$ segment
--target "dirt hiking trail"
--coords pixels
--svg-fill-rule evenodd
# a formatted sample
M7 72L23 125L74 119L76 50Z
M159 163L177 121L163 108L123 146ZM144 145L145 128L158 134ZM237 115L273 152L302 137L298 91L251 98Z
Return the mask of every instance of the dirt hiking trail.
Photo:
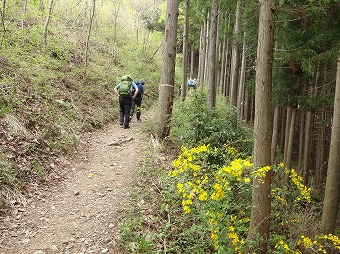
M77 154L67 164L66 168L62 170L64 175L58 184L54 184L39 194L39 199L35 196L28 200L27 205L13 210L11 214L0 215L0 254L72 254L99 253L120 254L117 234L117 224L122 219L124 208L128 204L129 192L133 186L136 169L141 160L139 151L147 146L146 134L142 134L141 129L142 124L133 119L130 130L121 128L118 123L108 125L102 129L88 135L83 142L87 142L84 149Z

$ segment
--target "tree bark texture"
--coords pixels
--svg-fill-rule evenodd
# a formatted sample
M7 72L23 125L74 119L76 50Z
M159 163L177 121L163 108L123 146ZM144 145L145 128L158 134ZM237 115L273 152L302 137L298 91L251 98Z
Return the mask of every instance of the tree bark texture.
M45 21L43 36L43 46L46 47L47 45L47 38L48 28L52 15L53 8L54 2L54 0L50 0L48 12L48 14Z
M316 175L317 191L320 195L322 192L322 188L324 180L325 168L325 152L326 148L325 135L325 128L324 124L321 124L318 129L317 146L316 170ZM323 122L324 122L326 113L325 112L325 108L323 108L320 117Z
M204 36L204 25L201 25L200 37L199 52L199 58L198 73L197 78L198 76L198 85L202 87L202 84L200 84L202 81L203 77L202 72L203 74L202 67L203 65L204 67L204 63L203 63L205 59L204 58L203 38Z
M167 3L166 19L165 28L164 40L163 57L162 67L161 82L159 89L159 94L158 107L156 117L157 127L158 129L156 130L158 137L162 139L166 138L169 134L170 130L170 120L172 112L173 101L174 85L175 68L176 50L176 39L178 16L178 7L179 5L178 0L168 0Z
M92 30L93 22L94 17L96 8L96 0L91 0L93 1L92 4L91 12L90 16L89 25L87 37L85 49L85 67L84 78L86 77L86 73L88 65L89 59L89 46L91 34Z
M210 31L210 22L211 17L210 13L207 14L206 25L206 29L205 46L205 57L204 74L204 79L203 83L205 86L208 82L208 67L209 49L210 37L209 39ZM202 88L203 90L203 85Z
M224 75L223 92L224 96L228 96L229 94L230 75L230 58L229 53L230 49L229 37L227 37L226 43L225 62ZM227 31L229 31L230 24L230 20L231 14L229 13L227 21Z
M327 179L326 182L325 195L323 205L323 209L321 227L323 234L334 234L335 230L337 215L339 199L340 183L340 139L340 58L339 56L337 64L336 87L334 103L333 121L331 138L330 151L328 163Z
M254 137L253 163L256 166L262 167L271 165L271 149L272 127L272 107L271 103L272 99L272 73L275 19L274 10L275 0L262 0L260 4L259 31L258 37L257 60L256 78L255 101ZM269 237L271 202L270 188L271 184L271 174L269 171L261 183L258 179L254 179L252 195L252 206L248 236L249 241L254 238L254 233L258 232L262 238L260 246L260 253L266 253ZM250 246L247 247L251 250Z
M216 43L215 48L216 46L215 63L215 93L217 94L218 89L218 85L220 81L220 75L221 73L219 64L221 55L221 50L220 35L220 31L219 33L220 27L220 16L218 15L219 11L219 7L217 6L217 17L216 36Z
M211 20L210 31L209 42L210 40L209 47L209 68L208 95L208 106L210 109L214 109L216 105L216 72L215 74L216 68L216 45L217 27L218 5L218 0L211 0Z
M272 135L271 150L271 164L274 164L276 155L277 141L278 132L279 128L279 113L280 109L279 105L275 105L273 121L273 131Z
M239 85L239 89L237 99L237 110L241 118L243 119L243 113L244 99L245 83L246 65L246 35L244 31L243 43L242 50L242 56L240 72Z
M304 127L305 117L305 113L306 112L302 111L300 113L300 120L299 137L299 146L298 163L298 171L301 175L302 170L303 158L303 153L304 145L303 147L304 135Z
M112 14L113 16L113 29L112 46L112 58L111 62L114 62L116 50L117 31L117 24L118 16L120 8L120 4L119 3L115 3L117 4L114 4L114 9Z
M295 128L296 116L296 108L294 107L291 108L291 113L289 125L289 129L287 143L287 147L285 159L285 165L289 170L291 167L292 153L294 137Z
M2 48L2 44L5 37L6 32L5 19L5 14L6 4L6 0L3 0L2 7L0 11L1 15L1 22L2 30L3 34L0 42L0 48Z
M286 109L285 111L282 107L281 111L280 115L281 115L280 119L281 119L280 127L281 129L280 134L279 145L279 149L281 152L284 151L284 147L285 133L284 128L287 116L286 115Z
M23 15L21 23L21 30L24 30L25 23L25 19L27 10L27 0L24 0L23 5Z
M242 17L242 7L243 1L241 0L237 0L236 17L236 18L234 26L234 35L235 39L233 43L232 49L231 70L230 92L230 105L237 107L237 96L239 80L240 64L240 36Z
M191 47L190 62L190 77L195 78L197 77L194 77L194 55L195 51L194 48L194 44L192 44Z
M244 120L247 122L249 122L250 116L249 117L250 110L251 98L250 94L246 88L245 93L245 98L244 113Z
M182 63L182 78L181 93L181 97L182 101L184 101L186 97L187 87L187 83L188 63L188 39L189 19L189 0L185 0L185 11L183 35L183 44Z
M294 136L296 117L296 108L292 108L291 110L291 114L289 126L289 133L287 133L288 135L287 147L285 150L286 152L284 164L287 169L291 169L292 153ZM285 173L284 178L283 194L285 198L287 197L289 189L289 175Z
M224 90L225 76L225 62L226 58L225 54L226 46L226 35L224 35L222 45L221 65L221 72L220 70L221 75L220 79L218 92L222 94L224 94Z
M310 167L309 169L310 162L309 164L310 158L310 148L311 144L312 120L312 111L308 110L306 114L305 130L304 145L303 165L302 166L303 182L307 187L310 173Z
M290 105L287 109L286 119L285 128L285 133L284 138L285 136L284 143L284 154L283 158L285 164L286 162L287 153L289 138L290 127L292 112L292 108Z

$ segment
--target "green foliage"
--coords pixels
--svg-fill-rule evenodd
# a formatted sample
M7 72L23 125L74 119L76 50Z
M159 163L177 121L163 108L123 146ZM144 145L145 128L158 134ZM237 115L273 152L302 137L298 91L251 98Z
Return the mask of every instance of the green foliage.
M206 95L197 92L196 96L187 98L184 102L177 101L174 106L172 119L171 136L180 143L190 147L196 145L208 143L213 147L219 147L225 144L235 147L246 154L250 154L252 147L252 133L250 128L238 118L236 111L228 106L225 100L218 100L219 102L215 110L211 110L207 107L206 100Z
M145 13L143 12L138 14L140 15L140 19L145 23L145 28L150 31L152 32L156 31L161 32L163 33L165 29L165 20L166 19L162 18L162 14L161 5L157 6L152 12L152 15L149 14L151 13Z
M308 92L310 86L316 87L320 90L327 85L327 90L331 91L335 83L336 59L338 55L340 36L336 31L340 24L338 17L340 12L340 5L334 1L327 1L310 1L303 3L300 1L285 1L282 5L282 9L278 9L277 16L278 20L277 23L275 61L274 65L273 80L274 85L273 96L276 103L282 105L300 105L305 109L315 109L324 106L329 106L328 93L324 98L320 98L322 93L318 91L318 99L311 98L305 99L311 95Z

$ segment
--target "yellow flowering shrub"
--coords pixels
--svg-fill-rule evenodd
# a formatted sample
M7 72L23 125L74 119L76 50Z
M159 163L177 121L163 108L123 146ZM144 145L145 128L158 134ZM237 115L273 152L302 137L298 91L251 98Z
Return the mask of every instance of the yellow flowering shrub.
M167 174L177 180L177 190L182 200L182 208L186 215L197 214L202 222L207 224L210 231L210 238L216 251L223 253L243 253L250 219L252 179L256 179L260 182L273 168L288 175L291 187L289 191L289 195L285 195L282 189L278 187L271 190L272 202L272 230L280 234L271 234L271 247L274 253L298 253L302 250L317 249L317 252L323 253L324 247L318 240L311 241L306 237L302 237L296 242L289 239L289 235L280 235L281 228L289 228L299 223L298 219L286 217L289 212L301 209L301 203L311 203L310 189L303 185L302 179L293 168L288 170L282 162L276 166L255 167L251 162L251 158L240 158L236 149L226 146L219 148L211 148L208 144L189 149L183 146L182 152L173 163L173 170ZM319 240L326 240L338 249L340 245L336 236L318 236Z

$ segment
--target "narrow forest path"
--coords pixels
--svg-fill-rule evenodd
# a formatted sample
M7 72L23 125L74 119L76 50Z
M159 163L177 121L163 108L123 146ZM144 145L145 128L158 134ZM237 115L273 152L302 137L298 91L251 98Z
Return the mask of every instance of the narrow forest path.
M122 219L124 205L128 204L129 192L134 182L135 172L141 159L139 155L140 149L146 148L147 142L146 135L141 132L142 124L134 120L131 124L131 128L126 130L120 127L117 123L108 125L104 128L93 133L88 136L84 150L79 152L77 156L69 162L65 172L65 178L61 183L47 189L39 199L28 202L27 206L16 210L10 215L0 217L0 254L40 254L61 253L65 254L96 253L120 253L117 247L117 224Z

